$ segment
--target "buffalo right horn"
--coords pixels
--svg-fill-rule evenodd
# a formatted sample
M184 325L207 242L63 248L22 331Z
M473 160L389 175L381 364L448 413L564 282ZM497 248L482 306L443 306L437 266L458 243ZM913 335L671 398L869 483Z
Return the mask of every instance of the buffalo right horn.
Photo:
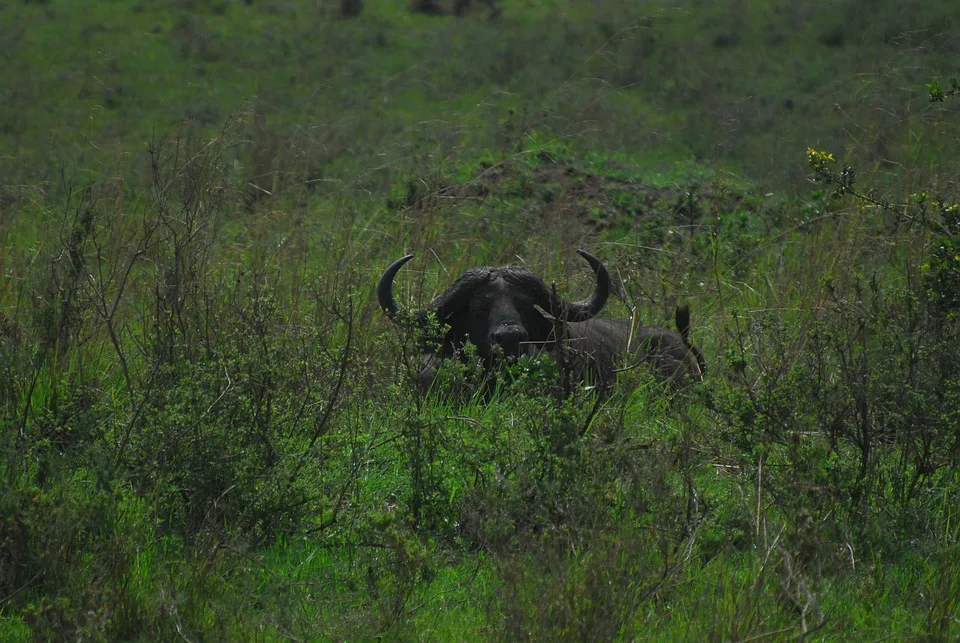
M578 254L584 258L591 266L595 273L596 280L594 289L586 299L576 302L569 302L556 295L552 290L545 290L543 295L548 305L540 304L552 315L563 321L570 322L580 322L588 320L600 312L608 299L610 287L610 278L607 270L601 261L591 254L583 250L577 250Z

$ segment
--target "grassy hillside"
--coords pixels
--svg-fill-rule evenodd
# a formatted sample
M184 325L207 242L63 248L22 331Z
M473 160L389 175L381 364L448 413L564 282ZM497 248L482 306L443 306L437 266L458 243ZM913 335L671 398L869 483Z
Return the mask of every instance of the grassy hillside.
M860 5L845 1L819 11L814 3L644 4L605 1L589 3L516 1L496 24L484 20L483 10L461 21L411 14L402 0L380 2L354 20L333 20L334 5L280 0L270 3L183 2L161 3L6 3L3 34L6 76L2 133L6 173L27 184L55 178L57 168L78 159L129 153L154 133L169 134L182 124L209 136L229 118L244 116L256 161L247 171L273 173L269 187L313 181L382 186L425 155L454 154L461 150L510 149L530 130L549 132L582 149L719 161L725 170L796 189L804 180L803 168L782 159L799 156L809 144L839 148L870 168L883 161L901 166L911 150L924 150L910 167L914 173L953 158L942 140L945 126L926 105L924 84L933 76L950 77L957 45L950 3Z
M338 2L71 2L0 2L0 495L0 639L605 640L956 638L960 633L960 378L960 187L956 11L952 3L688 2L502 0L495 20L480 2L465 16L413 14L406 0L368 2L358 18L340 18ZM637 314L644 324L670 326L676 303L691 303L694 341L707 356L707 382L681 394L663 390L644 369L627 370L610 398L565 382L548 358L502 372L492 393L471 365L447 365L436 390L425 397L412 385L419 363L413 331L386 320L371 293L382 270L405 251L417 254L395 283L401 302L420 306L470 266L521 263L573 298L589 290L592 276L575 249L586 248L605 261L617 282L606 316ZM946 95L928 100L936 78Z

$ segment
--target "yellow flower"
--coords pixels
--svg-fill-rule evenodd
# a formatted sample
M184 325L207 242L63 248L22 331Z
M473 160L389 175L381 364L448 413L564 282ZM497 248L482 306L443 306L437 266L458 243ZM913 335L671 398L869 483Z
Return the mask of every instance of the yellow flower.
M815 171L825 171L827 164L835 162L834 156L830 153L824 152L808 146L807 151L808 165Z

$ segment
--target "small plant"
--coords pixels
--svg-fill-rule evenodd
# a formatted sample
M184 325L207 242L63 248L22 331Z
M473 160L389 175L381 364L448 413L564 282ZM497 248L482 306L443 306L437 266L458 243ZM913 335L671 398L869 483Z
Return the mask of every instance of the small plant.
M941 85L939 79L933 79L927 86L930 102L944 102L945 98L951 96L960 95L960 82L955 78L950 81L950 87L945 91Z

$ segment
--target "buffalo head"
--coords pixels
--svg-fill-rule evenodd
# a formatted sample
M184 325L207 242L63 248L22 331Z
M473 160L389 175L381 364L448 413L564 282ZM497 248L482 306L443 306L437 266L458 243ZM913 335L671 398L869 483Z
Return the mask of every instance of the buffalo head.
M553 341L556 322L583 322L595 316L604 306L609 294L610 280L606 269L600 260L584 251L578 251L590 264L597 276L594 291L583 301L569 302L561 298L539 277L525 269L511 266L496 269L488 267L473 269L460 276L454 283L414 316L422 324L432 312L440 324L449 328L441 342L441 352L447 356L452 355L468 341L476 346L479 357L488 360L499 354L517 356ZM394 318L399 310L392 291L393 280L397 272L414 255L408 255L396 261L384 271L377 288L379 303L389 317Z

